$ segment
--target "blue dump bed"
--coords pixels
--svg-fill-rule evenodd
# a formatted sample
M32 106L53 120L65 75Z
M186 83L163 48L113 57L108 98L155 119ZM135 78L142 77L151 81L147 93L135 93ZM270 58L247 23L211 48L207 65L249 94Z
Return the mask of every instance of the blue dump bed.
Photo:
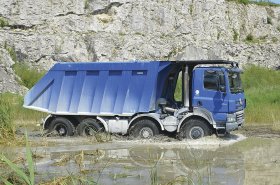
M24 100L24 107L54 114L67 115L132 115L139 112L147 112L154 111L156 107L156 101L161 95L164 83L170 70L172 69L172 62L109 62L93 62L91 63L58 63L51 68L48 72L27 94Z

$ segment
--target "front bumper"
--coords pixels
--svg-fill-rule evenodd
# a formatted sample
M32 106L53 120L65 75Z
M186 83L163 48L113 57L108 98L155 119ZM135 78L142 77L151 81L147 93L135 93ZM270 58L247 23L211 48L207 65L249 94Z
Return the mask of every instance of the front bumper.
M226 131L229 132L236 130L240 127L243 126L245 120L244 117L244 112L243 110L235 113L236 117L236 122L227 122L226 125Z
M230 132L238 129L239 128L239 124L236 122L229 122L231 123L226 123L226 132Z

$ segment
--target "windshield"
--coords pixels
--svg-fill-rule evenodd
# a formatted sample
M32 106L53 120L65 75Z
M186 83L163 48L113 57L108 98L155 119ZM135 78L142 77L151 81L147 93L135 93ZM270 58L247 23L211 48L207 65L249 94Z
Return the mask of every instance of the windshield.
M236 72L229 72L229 81L231 93L236 93L243 92L242 84L241 82L240 73Z

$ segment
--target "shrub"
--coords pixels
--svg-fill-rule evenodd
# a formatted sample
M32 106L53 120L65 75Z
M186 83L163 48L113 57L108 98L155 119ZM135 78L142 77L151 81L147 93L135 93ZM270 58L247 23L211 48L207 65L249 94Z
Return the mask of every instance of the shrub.
M35 84L45 73L45 71L41 72L37 71L37 70L30 67L26 64L24 63L20 63L18 62L13 65L13 68L16 74L20 77L21 81L21 85L23 85L28 88L32 88Z
M84 9L89 9L90 6L89 1L90 0L85 0L84 3Z
M247 35L246 40L246 41L251 42L255 41L254 40L254 37L251 33Z
M274 24L272 22L272 18L271 17L267 17L267 24L272 24L270 25Z
M4 19L0 17L0 27L5 27L9 25L8 21L7 21Z

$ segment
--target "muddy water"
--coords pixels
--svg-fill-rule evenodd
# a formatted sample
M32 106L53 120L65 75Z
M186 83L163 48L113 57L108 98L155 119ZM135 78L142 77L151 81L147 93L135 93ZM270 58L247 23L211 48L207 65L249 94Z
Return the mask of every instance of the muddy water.
M239 184L280 184L280 138L256 138L252 137L232 144L231 140L213 142L214 139L200 141L201 146L197 147L199 142L167 142L151 143L143 141L116 141L99 144L90 144L82 141L72 142L65 142L68 140L62 140L60 144L52 147L34 147L33 151L38 157L36 160L36 169L37 171L36 182L47 181L55 177L68 176L70 175L96 182L99 184L152 184L152 182L159 184L177 183L178 184L230 184L234 185ZM224 144L227 142L231 143L228 145Z

